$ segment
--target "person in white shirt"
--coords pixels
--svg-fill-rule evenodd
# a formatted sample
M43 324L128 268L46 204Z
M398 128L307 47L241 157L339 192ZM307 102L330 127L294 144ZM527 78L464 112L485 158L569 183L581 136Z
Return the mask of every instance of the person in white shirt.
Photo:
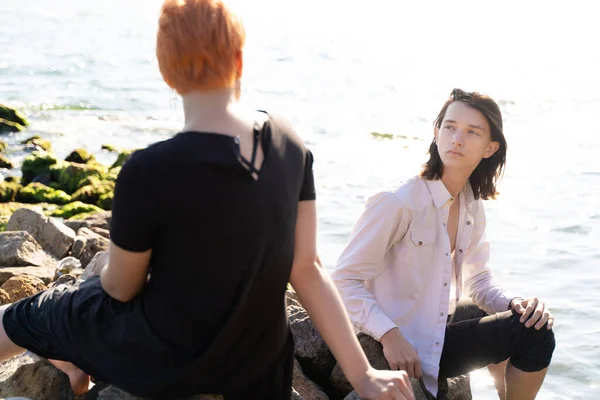
M368 198L364 212L357 223L332 275L355 328L380 341L391 369L405 370L410 376L418 379L436 397L439 380L461 375L489 365L501 399L534 399L542 384L555 347L553 330L554 318L544 303L535 297L523 299L510 294L494 281L489 265L490 245L486 238L486 220L483 201L497 196L496 184L504 169L507 147L500 108L489 96L455 89L435 120L434 137L429 149L430 156L420 175ZM459 304L460 296L471 301L470 305Z

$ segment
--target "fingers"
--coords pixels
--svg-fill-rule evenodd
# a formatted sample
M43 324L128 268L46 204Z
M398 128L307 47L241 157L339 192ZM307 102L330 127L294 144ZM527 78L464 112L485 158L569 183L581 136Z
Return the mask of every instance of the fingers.
M530 299L527 300L527 306L525 310L520 319L520 322L523 323L526 321L533 312L534 311L536 306L537 306L538 300L535 296L534 298Z
M550 330L551 330L554 324L554 317L551 315L548 320L548 322L546 326L547 329Z
M540 330L549 320L551 316L550 311L549 313L548 309L544 309L544 311L541 317L537 323L536 323L534 328L537 330Z
M534 311L531 315L527 322L526 321L525 326L528 328L534 325L542 316L545 310L545 305L542 301L538 301Z
M415 379L420 379L423 375L420 360L418 360L415 365L414 370L415 375L414 376Z
M400 371L400 376L394 379L388 386L388 398L396 400L414 400L414 396L409 378L407 373L403 371Z

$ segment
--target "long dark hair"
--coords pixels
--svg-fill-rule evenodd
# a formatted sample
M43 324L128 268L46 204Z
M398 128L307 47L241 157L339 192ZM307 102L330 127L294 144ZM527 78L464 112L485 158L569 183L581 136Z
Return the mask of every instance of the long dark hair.
M506 162L507 143L503 131L502 115L499 107L493 99L477 92L466 92L460 89L454 89L435 120L433 125L439 129L449 105L456 101L460 101L482 113L488 122L491 130L491 140L499 143L499 148L491 157L482 159L471 175L469 179L475 198L484 200L493 199L497 197L496 183L502 176ZM439 154L437 145L434 138L428 152L430 158L423 166L420 176L425 179L432 180L440 180L443 173L443 164Z

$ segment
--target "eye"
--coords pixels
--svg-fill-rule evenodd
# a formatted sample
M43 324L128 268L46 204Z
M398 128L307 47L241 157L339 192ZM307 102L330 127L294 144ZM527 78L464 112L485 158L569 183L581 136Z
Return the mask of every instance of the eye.
M450 130L454 130L455 129L454 126L450 125L446 125L445 128L446 129Z
M479 136L481 135L476 131L472 130L471 131L470 129L469 134L473 134Z

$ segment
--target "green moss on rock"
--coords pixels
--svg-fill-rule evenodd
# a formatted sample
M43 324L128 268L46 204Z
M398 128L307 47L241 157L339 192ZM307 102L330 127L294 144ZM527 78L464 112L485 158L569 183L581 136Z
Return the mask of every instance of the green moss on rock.
M22 187L19 183L4 181L0 183L0 202L4 203L9 202L14 202L17 198L18 194Z
M82 164L63 161L50 167L50 177L52 182L57 182L60 189L70 194L72 194L88 182L87 179L91 176L101 178L108 173L107 167L99 163L93 162L86 164Z
M50 172L50 167L58 163L58 159L53 154L43 151L35 151L25 158L22 165L22 180L23 184L28 184L37 176L51 173Z
M96 160L94 156L84 149L79 148L71 152L65 159L65 161L68 161L76 163L85 164Z
M113 169L118 167L122 167L128 159L132 153L136 151L137 150L124 150L120 151L116 161L111 165L110 169Z
M4 134L8 133L19 132L23 131L25 128L23 125L0 118L0 134Z
M21 189L18 195L18 200L24 203L39 203L44 202L61 205L66 204L71 202L71 196L61 190L57 190L37 182L29 184Z
M0 104L0 118L20 125L25 126L29 125L28 121L24 114L14 108L3 105Z
M93 183L80 187L73 195L73 201L81 201L90 204L94 204L104 209L110 209L112 202L112 194L114 191L115 183L112 181L101 181L94 177L90 177L90 179ZM108 206L108 208L103 207L101 203ZM100 199L104 199L102 203Z
M102 212L103 210L97 206L88 204L78 201L67 204L54 212L50 215L57 217L68 219L79 214L88 213L92 214Z
M1 141L0 142L0 152L4 151L7 147L7 144L5 142Z
M0 154L0 168L12 169L14 166L12 162L7 157L2 154Z
M30 147L34 148L36 150L43 150L48 152L52 150L52 145L50 141L42 138L42 137L38 135L35 135L21 142L21 144Z

